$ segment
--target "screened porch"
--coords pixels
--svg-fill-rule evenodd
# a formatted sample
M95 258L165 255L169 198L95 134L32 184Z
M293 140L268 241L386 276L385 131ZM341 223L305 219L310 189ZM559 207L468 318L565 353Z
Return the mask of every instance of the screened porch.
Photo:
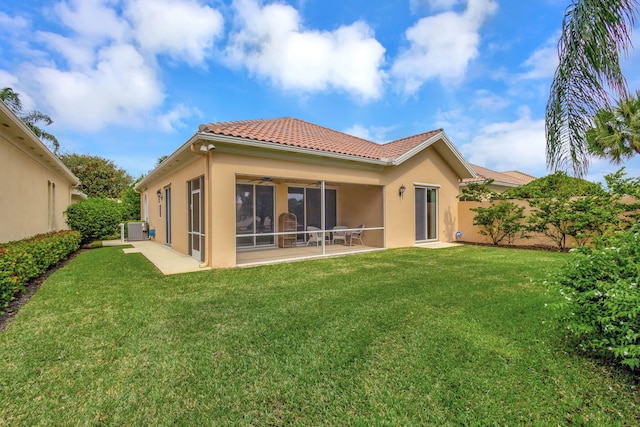
M235 202L236 220L236 265L246 265L339 255L357 252L379 250L384 248L383 186L378 186L329 181L313 181L282 178L238 175L236 179L236 198Z

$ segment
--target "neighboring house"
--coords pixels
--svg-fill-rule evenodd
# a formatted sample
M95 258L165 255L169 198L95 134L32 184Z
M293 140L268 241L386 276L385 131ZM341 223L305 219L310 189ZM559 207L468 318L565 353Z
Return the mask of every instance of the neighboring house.
M344 244L342 232L332 232L333 226L345 227L358 238L361 224L365 226L363 240L347 238L347 244L357 243L362 251L411 246L417 243L454 241L457 227L459 180L474 177L473 170L441 129L383 144L379 144L293 118L274 119L205 124L187 141L136 185L135 189L142 194L142 217L155 232L155 239L214 268L237 266L248 251L259 252L266 260L279 257L278 253L290 250L289 258L326 255L354 248Z
M81 182L33 133L4 103L0 101L0 180L3 184L0 193L0 243L26 238L34 235L67 228L64 212L72 201L84 196L74 188Z
M476 174L476 177L470 178L465 178L460 181L460 186L463 187L471 183L483 183L489 180L494 180L489 186L490 189L497 192L503 192L510 188L518 187L527 184L537 178L530 175L517 171L498 172L479 166L471 164Z

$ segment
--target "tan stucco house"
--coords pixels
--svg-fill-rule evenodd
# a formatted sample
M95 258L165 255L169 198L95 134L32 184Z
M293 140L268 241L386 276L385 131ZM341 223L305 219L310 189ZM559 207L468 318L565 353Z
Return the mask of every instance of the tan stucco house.
M475 177L473 170L441 129L383 144L379 144L293 118L203 124L194 135L134 187L141 193L142 214L156 240L201 261L203 266L217 268L278 259L293 259L329 255L357 250L373 250L411 246L424 243L454 241L457 228L459 183L461 179Z
M0 243L26 238L34 235L68 228L63 213L74 198L83 196L74 188L81 182L34 134L4 103L0 101L0 180L3 184L0 193Z

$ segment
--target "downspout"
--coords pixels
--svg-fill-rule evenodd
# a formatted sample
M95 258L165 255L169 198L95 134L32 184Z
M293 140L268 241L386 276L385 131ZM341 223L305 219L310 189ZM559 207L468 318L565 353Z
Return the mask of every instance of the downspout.
M212 143L205 144L204 142L200 144L200 148L196 148L196 143L191 144L190 149L193 153L199 154L205 156L205 171L203 195L204 195L203 203L205 207L205 239L204 243L205 255L205 259L203 263L199 264L199 268L206 268L210 266L210 250L211 252L209 234L211 233L212 223L210 208L208 201L209 197L209 193L211 190L209 185L210 179L210 151L214 151L215 147ZM207 148L204 151L203 148Z

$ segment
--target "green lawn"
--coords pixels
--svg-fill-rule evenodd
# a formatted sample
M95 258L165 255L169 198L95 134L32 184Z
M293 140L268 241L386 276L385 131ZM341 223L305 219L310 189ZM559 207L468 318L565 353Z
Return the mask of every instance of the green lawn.
M546 304L553 300L540 283L564 262L566 254L465 246L440 250L406 249L254 268L211 271L164 277L139 254L124 255L118 247L88 250L52 275L0 337L0 425L362 425L589 425L600 426L640 424L640 401L637 378L597 363L568 350Z

